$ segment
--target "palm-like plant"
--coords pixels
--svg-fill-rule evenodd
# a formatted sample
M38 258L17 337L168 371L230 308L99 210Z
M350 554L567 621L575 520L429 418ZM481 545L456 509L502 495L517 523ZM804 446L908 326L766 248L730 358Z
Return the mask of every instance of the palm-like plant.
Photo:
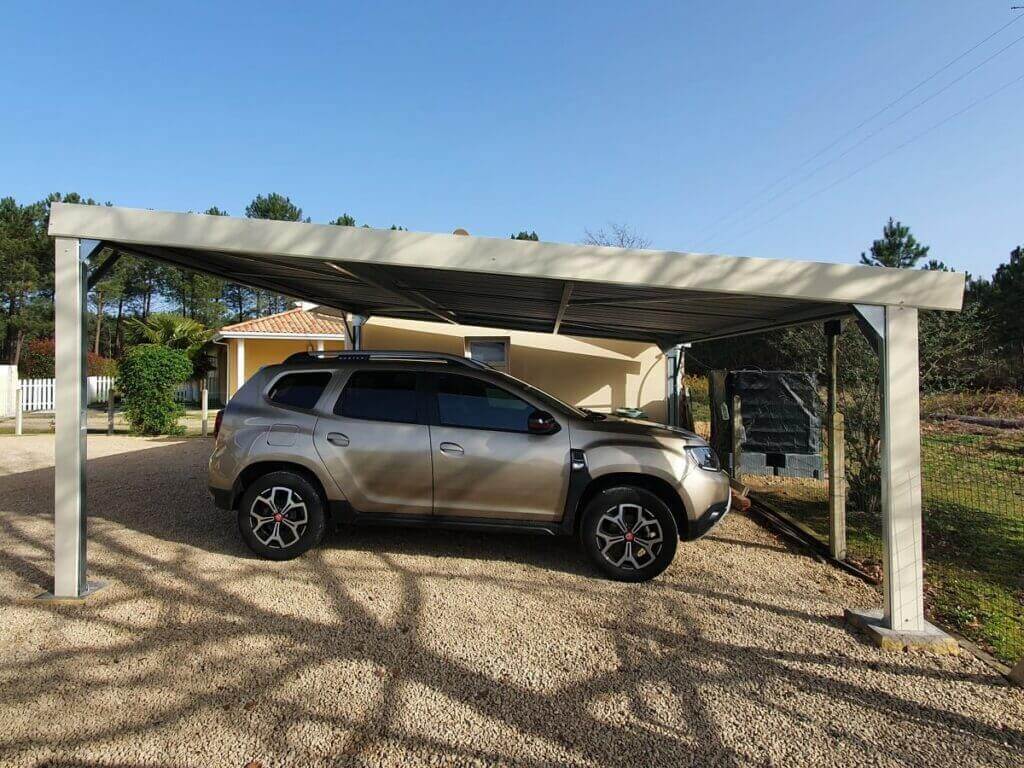
M214 367L214 362L209 353L209 348L214 332L193 319L168 313L157 313L144 320L133 318L129 324L130 332L134 334L140 343L156 344L181 351L189 358L193 367L193 378L205 383L206 376Z

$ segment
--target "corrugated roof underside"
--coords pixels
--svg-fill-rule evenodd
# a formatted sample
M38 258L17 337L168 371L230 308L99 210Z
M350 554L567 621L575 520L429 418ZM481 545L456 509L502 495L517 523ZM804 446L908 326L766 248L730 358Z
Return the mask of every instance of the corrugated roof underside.
M360 277L344 274L325 261L261 255L254 256L125 244L118 249L224 277L231 280L356 313L413 319L436 320L423 305L454 314L454 318L462 324L547 332L552 330L566 284L562 280L423 268L384 266L337 262L337 266ZM688 290L626 286L611 283L573 282L570 300L562 317L560 334L651 341L692 341L838 316L849 311L845 305L785 299L756 298Z

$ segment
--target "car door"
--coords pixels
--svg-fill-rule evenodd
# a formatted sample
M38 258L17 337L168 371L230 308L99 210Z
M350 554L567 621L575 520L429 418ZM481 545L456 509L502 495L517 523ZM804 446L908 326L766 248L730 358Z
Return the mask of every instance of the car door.
M433 502L429 428L424 417L423 397L419 389L417 372L398 369L366 369L354 371L345 382L331 414L317 421L315 443L322 460L355 510L364 513L380 513L404 515L431 515Z
M452 373L426 374L431 412L430 436L434 483L434 514L438 516L495 518L518 520L551 521L561 519L569 480L569 431L564 426L552 434L533 434L528 431L528 419L538 408L517 394L477 376Z

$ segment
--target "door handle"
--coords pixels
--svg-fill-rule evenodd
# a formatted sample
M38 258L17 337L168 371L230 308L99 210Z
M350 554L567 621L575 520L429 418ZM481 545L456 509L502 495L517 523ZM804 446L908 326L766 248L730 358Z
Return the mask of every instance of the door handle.
M442 442L439 447L441 452L451 456L460 456L464 455L464 449L458 444L450 442Z
M350 439L342 433L336 432L328 432L326 438L333 445L344 447L350 445Z

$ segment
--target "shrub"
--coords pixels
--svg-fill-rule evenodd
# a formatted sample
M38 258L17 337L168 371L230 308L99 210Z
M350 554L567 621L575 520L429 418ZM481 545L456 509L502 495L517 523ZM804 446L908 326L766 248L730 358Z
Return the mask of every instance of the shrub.
M129 350L119 365L116 386L121 396L125 414L134 431L144 434L180 434L182 430L176 422L185 411L175 400L175 393L179 385L192 375L192 366L184 352L152 344L143 344Z
M20 358L19 365L19 373L22 378L53 378L55 374L55 344L53 339L37 339L30 342ZM117 362L111 358L104 357L90 352L87 356L87 376L116 376Z

